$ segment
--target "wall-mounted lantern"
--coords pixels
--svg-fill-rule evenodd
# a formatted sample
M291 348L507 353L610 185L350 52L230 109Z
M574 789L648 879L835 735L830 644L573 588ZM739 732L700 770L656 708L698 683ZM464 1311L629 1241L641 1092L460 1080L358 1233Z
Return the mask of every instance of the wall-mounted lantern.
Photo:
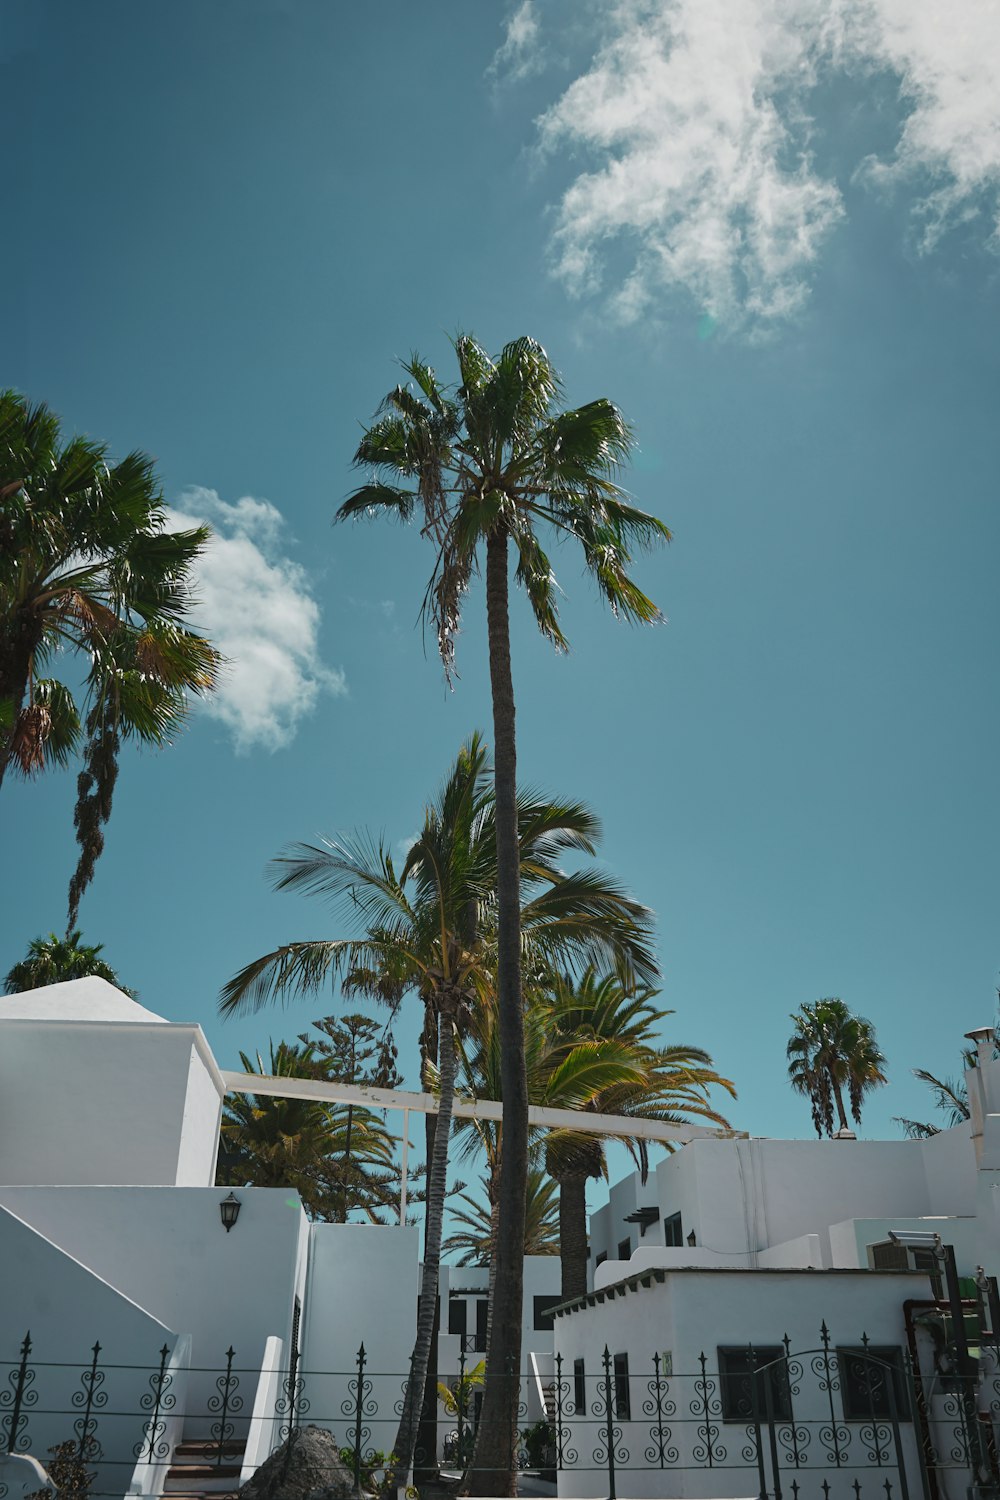
M692 1229L687 1236L687 1245L692 1248L696 1246L697 1240L695 1231Z
M227 1198L223 1199L219 1205L222 1224L228 1233L236 1223L241 1209L241 1201L231 1191Z

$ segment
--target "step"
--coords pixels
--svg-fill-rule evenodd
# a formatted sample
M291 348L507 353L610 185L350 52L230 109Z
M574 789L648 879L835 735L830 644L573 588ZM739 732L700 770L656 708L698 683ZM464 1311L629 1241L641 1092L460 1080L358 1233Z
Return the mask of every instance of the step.
M236 1494L238 1490L228 1491L215 1491L197 1490L169 1491L170 1500L218 1500L219 1495L229 1493Z
M214 1463L219 1453L219 1444L217 1440L208 1439L204 1440L184 1439L174 1449L174 1461L187 1460L195 1462ZM241 1460L245 1451L245 1439L232 1439L222 1445L223 1457L231 1462Z
M168 1472L164 1481L163 1494L172 1496L187 1495L195 1492L217 1494L232 1493L239 1488L240 1465L175 1464Z
M239 1490L170 1490L169 1495L169 1500L219 1500L223 1496L238 1496Z

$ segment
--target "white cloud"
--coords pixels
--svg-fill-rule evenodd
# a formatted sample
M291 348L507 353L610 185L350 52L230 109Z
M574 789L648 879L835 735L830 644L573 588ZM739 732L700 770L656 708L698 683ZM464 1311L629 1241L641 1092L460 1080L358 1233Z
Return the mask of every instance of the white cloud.
M489 74L506 83L516 83L544 68L544 56L540 39L540 28L534 0L522 0L507 20L504 41L496 53L488 70Z
M1000 4L995 0L953 0L947 12L934 0L618 0L607 20L607 32L590 65L539 120L543 150L582 150L591 161L561 197L553 242L556 271L575 294L602 292L626 322L646 316L665 291L683 290L722 324L766 327L797 313L808 296L815 262L844 209L840 186L819 172L811 148L817 127L809 112L811 89L842 71L892 74L898 86L901 114L899 140L889 159L858 161L859 174L874 185L918 183L914 209L924 226L927 248L948 225L985 206L995 221L1000 190ZM627 269L610 288L607 253L612 244L626 251Z
M896 150L888 162L870 158L864 165L868 176L877 183L930 182L917 196L914 208L925 227L924 247L930 249L953 223L984 215L995 244L1000 242L1000 4L995 0L953 0L948 9L925 0L856 0L854 21L845 38L845 51L861 62L867 61L890 70L899 80L900 96L906 113Z
M196 605L191 617L228 660L217 691L203 701L203 711L223 722L231 732L236 750L242 754L256 747L274 751L291 743L301 719L313 711L322 693L346 694L345 673L323 665L318 646L320 611L303 569L280 551L283 516L269 501L246 496L231 504L222 500L214 490L191 486L169 511L172 526L183 527L209 522L214 536L196 565Z

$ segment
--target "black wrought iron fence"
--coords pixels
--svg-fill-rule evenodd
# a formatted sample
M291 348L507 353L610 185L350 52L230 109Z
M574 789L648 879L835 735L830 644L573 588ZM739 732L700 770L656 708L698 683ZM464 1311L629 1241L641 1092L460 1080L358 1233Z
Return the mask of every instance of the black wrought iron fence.
M675 1372L668 1352L655 1351L645 1360L604 1350L590 1362L555 1355L550 1370L504 1377L517 1385L518 1434L512 1436L511 1464L522 1468L530 1459L568 1495L758 1496L768 1500L955 1500L969 1488L1000 1496L996 1433L1000 1415L1000 1377L966 1380L940 1369L919 1369L907 1350L873 1345L864 1333L852 1344L836 1343L824 1323L814 1348L729 1346L699 1353L693 1371ZM384 1483L406 1384L405 1372L374 1368L363 1344L343 1369L314 1369L295 1357L267 1383L258 1364L241 1364L235 1342L214 1366L184 1364L166 1343L147 1364L114 1364L99 1341L77 1363L40 1360L29 1334L0 1366L0 1453L46 1456L52 1447L72 1441L76 1460L96 1475L91 1495L162 1494L160 1469L172 1460L179 1440L197 1440L200 1462L226 1470L235 1489L249 1436L255 1463L310 1423L331 1431L358 1490L376 1491ZM438 1452L417 1454L418 1465L465 1466L474 1452L480 1378L472 1382L464 1349L455 1370L441 1370L441 1384L461 1393L453 1412L441 1407ZM526 1431L531 1394L534 1433Z

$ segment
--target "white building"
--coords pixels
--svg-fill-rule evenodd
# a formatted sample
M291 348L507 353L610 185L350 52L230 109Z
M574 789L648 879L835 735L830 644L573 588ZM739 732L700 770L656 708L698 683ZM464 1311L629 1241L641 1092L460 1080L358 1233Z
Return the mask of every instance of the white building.
M420 1236L417 1228L309 1223L294 1191L240 1188L238 1222L227 1232L219 1210L229 1191L214 1186L219 1128L226 1085L199 1026L167 1023L99 978L88 978L2 999L0 1013L0 1450L29 1446L42 1459L51 1445L80 1435L79 1420L93 1422L98 1492L160 1495L177 1444L187 1448L189 1487L202 1487L206 1455L229 1458L218 1440L230 1437L247 1452L212 1477L214 1488L232 1488L263 1459L294 1417L331 1427L348 1447L354 1440L356 1358L365 1343L364 1449L390 1450L416 1326ZM451 1267L442 1276L441 1379L458 1376L460 1309L470 1338L466 1360L475 1365L488 1273ZM536 1317L536 1297L556 1301L558 1262L535 1258L527 1273L525 1352L552 1352L551 1317ZM540 1394L528 1388L529 1421L542 1412ZM93 1400L87 1406L87 1371L94 1360ZM442 1412L442 1433L455 1426Z
M696 1140L663 1161L644 1184L635 1173L616 1185L591 1221L591 1292L555 1315L564 1420L561 1495L607 1494L607 1394L617 1428L621 1492L636 1495L740 1495L756 1460L756 1439L748 1434L754 1396L766 1428L767 1380L750 1381L748 1359L771 1366L776 1455L786 1485L826 1436L822 1467L841 1469L841 1488L882 1465L894 1474L901 1458L913 1488L921 1482L917 1448L937 1450L927 1480L935 1500L965 1486L969 1478L958 1386L949 1383L941 1347L947 1327L938 1309L949 1295L934 1251L897 1244L889 1234L934 1236L953 1250L964 1309L981 1376L975 1397L984 1410L1000 1411L990 1298L974 1282L1000 1273L1000 1062L992 1059L992 1036L967 1078L973 1120L923 1141ZM889 1385L898 1381L898 1442L865 1447L864 1433L891 1428ZM871 1409L863 1387L875 1373L882 1391ZM920 1388L915 1396L899 1373L911 1362ZM766 1451L765 1488L776 1456ZM873 1360L862 1358L866 1336Z
M982 1484L999 1399L974 1274L1000 1272L1000 1066L986 1046L969 1079L973 1121L923 1142L695 1140L662 1162L646 1184L628 1177L591 1220L592 1289L576 1303L558 1307L558 1260L532 1257L525 1266L523 1425L549 1412L555 1419L561 1496L609 1495L608 1425L621 1495L725 1497L792 1487L832 1500L905 1500L925 1483L924 1500L956 1500L973 1476ZM227 1231L220 1211L229 1191L214 1186L219 1123L226 1086L199 1027L165 1022L99 979L88 979L3 999L0 1012L0 1449L45 1451L66 1438L87 1446L98 1494L161 1496L173 1463L172 1490L235 1489L298 1419L332 1427L342 1445L389 1450L415 1330L420 1236L414 1227L311 1224L290 1190L239 1189L239 1220ZM980 1370L978 1420L949 1373L935 1257L891 1242L889 1231L935 1233L953 1252ZM442 1270L439 1378L449 1383L483 1357L488 1271L451 1266ZM359 1394L356 1359L363 1341L366 1360ZM456 1424L441 1412L441 1436Z

